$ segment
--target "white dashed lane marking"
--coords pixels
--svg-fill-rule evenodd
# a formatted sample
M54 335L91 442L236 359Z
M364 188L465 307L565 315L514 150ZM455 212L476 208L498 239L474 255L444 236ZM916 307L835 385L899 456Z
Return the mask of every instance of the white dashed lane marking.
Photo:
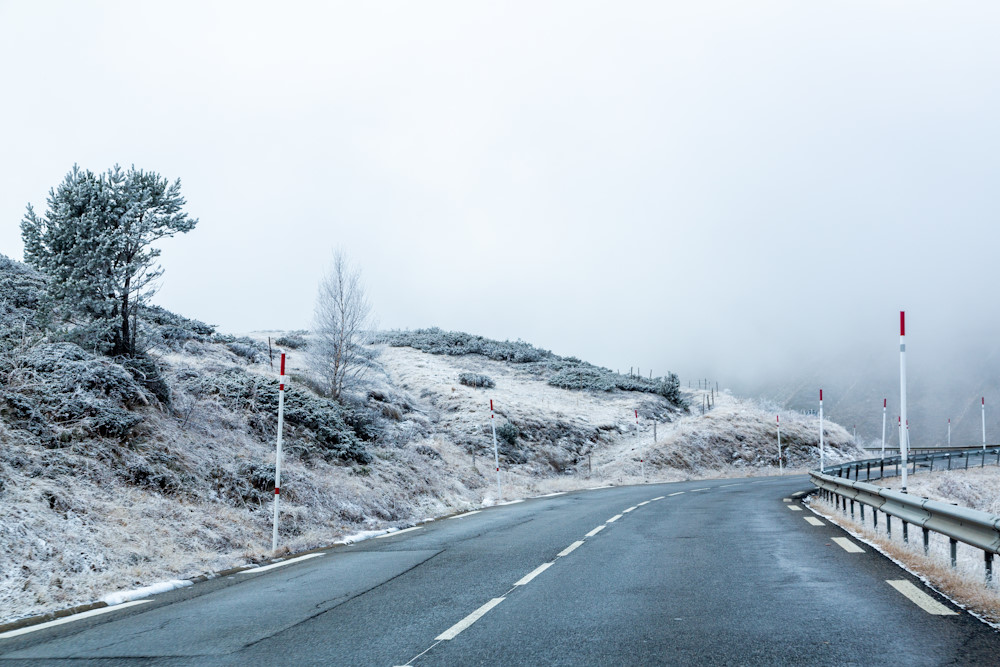
M848 539L843 537L835 537L831 540L837 544L849 553L864 553L864 550Z
M929 614L938 615L959 615L957 612L938 602L907 580L887 580L887 583L920 607Z
M558 554L557 553L557 557L563 557L569 554L584 543L583 541L576 541L570 545L565 549Z
M661 500L665 498L665 496L658 496L660 497L653 498L652 501L656 501Z
M606 525L600 525L586 534L585 537L592 537L598 533L606 527Z
M637 507L641 507L645 505L650 503L652 501L643 501L645 502L638 503Z
M672 493L667 495L672 496L670 497L680 495L686 493L683 491Z
M801 511L803 510L799 507L794 505L786 505L790 510L795 511Z
M456 624L440 635L435 638L438 641L445 641L453 639L463 631L469 627L506 598L502 597L493 599Z
M633 510L637 509L637 506L632 506L623 511L623 514L626 513L632 512Z
M618 514L611 518L606 521L606 523L612 523L616 521L622 517L623 516L622 514Z
M550 567L554 563L545 563L537 568L514 584L516 586L521 586L525 585L540 574Z
M815 517L807 516L803 517L805 521L814 526L821 526L826 525L822 521Z

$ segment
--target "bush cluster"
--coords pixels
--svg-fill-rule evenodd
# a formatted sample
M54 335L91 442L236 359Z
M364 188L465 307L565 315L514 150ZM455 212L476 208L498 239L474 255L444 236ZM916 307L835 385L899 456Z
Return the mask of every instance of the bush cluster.
M287 386L285 391L284 416L287 425L294 429L299 442L289 442L289 450L299 449L305 454L316 453L328 458L367 464L373 459L350 424L348 410L332 399L321 397L293 386ZM215 396L230 409L245 415L250 426L263 437L274 437L278 404L278 381L237 368L232 368L209 376L189 375L181 379L187 391L197 395Z
M460 384L476 388L493 388L496 386L494 381L491 377L487 375L468 372L462 372L458 378Z
M476 354L493 360L524 364L531 371L544 378L553 386L571 390L608 391L616 390L645 392L662 396L676 406L682 408L686 407L680 388L679 378L672 372L661 378L644 378L637 376L625 376L580 360L575 357L561 357L547 350L536 348L522 341L499 341L460 332L450 332L435 328L410 331L393 331L380 333L375 340L395 347L410 347L433 354L454 356ZM459 382L473 386L462 377L476 377L471 373L462 373Z
M535 362L556 357L552 352L537 348L523 341L498 341L461 332L449 332L436 328L411 331L391 331L380 334L379 341L394 347L411 347L433 354L456 356L476 354L498 361L517 363L526 363Z
M283 348L296 349L300 349L307 346L307 342L304 336L305 332L300 332L296 331L279 337L275 341L276 345Z

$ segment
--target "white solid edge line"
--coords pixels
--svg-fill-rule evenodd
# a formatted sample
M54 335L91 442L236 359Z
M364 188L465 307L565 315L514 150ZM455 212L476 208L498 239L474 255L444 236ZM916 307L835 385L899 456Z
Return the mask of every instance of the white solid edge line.
M711 487L704 487L706 488L701 488L692 490L692 492L697 492L710 490Z
M5 639L60 625L78 620L103 614L133 606L147 603L153 600L145 599L118 604L87 611L35 625L28 626L5 632L0 634L0 639Z
M540 566L524 577L515 583L514 586L522 586L528 583L551 566L554 563L546 563Z
M686 493L683 491L672 493L667 495L672 496L670 497L680 495Z
M556 556L558 557L562 557L566 556L576 549L584 543L583 541L576 541L570 545Z
M792 499L790 498L783 498L782 500L787 503L792 502Z
M450 519L458 519L467 517L481 512L483 510L476 510L457 515L449 518Z
M453 639L459 634L478 620L494 607L506 599L502 597L496 598L485 604L458 623L454 625L446 631L435 638L436 641L445 641Z
M598 533L606 527L606 525L602 524L594 529L587 533L586 533L585 537L592 537Z
M409 528L389 532L382 535L376 536L375 540L393 536L418 530L422 527L420 526L414 526Z
M545 498L558 496L563 495L567 492L555 492L553 493L548 494L540 496L538 497L540 498Z
M803 510L799 507L794 505L785 505L792 511L801 511Z
M858 546L847 538L841 537L832 537L832 541L849 553L865 553L863 549Z
M938 615L959 615L957 612L938 602L907 580L886 580L891 586L920 607L929 614Z
M623 516L622 514L618 514L611 518L606 521L605 523L612 523L616 521L622 517Z
M805 516L804 519L810 524L814 526L821 526L825 525L821 520L815 517L809 516Z
M632 506L623 511L623 515L624 513L628 513L638 508L636 507L638 506Z
M524 499L515 499L517 500L506 501L497 503L496 506L503 506L521 503L524 502Z
M239 574L254 574L274 569L323 555L322 553L314 553L277 563L257 568L240 571Z
M641 507L645 505L650 503L651 501L648 500L640 503L638 503L637 507Z

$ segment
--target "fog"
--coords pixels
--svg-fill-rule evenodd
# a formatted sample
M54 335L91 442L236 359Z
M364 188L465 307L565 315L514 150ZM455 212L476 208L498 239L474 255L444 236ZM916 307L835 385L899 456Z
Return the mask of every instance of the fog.
M0 2L1 124L0 253L21 258L19 222L29 201L38 208L74 163L93 170L131 164L182 180L189 213L201 220L194 232L163 242L161 305L232 332L309 327L318 281L335 248L341 248L361 267L381 325L391 329L433 326L525 341L616 369L712 378L725 386L808 408L818 387L826 385L832 411L847 427L885 394L898 403L898 311L909 313L910 382L924 398L913 422L927 434L992 385L998 310L994 305L998 199L998 34L1000 10L994 3L793 2L449 3L226 3Z

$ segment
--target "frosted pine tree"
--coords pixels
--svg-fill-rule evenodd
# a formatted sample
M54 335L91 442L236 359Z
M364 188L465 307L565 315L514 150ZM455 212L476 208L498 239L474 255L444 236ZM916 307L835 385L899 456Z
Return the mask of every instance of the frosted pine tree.
M110 353L134 355L136 351L135 330L139 306L154 292L152 283L163 271L155 262L161 251L150 246L156 240L193 229L198 221L180 210L186 203L180 192L180 180L171 183L154 172L146 172L133 167L126 171L117 166L99 175L74 165L61 184L50 191L44 216L38 216L30 203L21 225L25 251L25 261L49 276L53 312L63 321L72 325L74 334L89 345Z

